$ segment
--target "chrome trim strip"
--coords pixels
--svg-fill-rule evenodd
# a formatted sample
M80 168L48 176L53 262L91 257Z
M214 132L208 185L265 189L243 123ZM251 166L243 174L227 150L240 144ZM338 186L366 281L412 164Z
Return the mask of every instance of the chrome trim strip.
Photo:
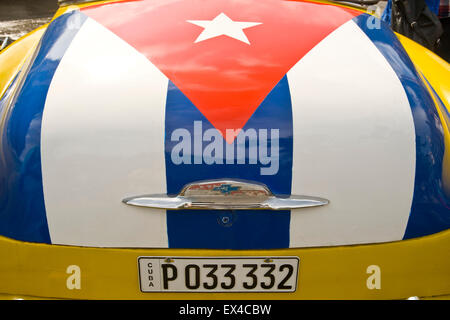
M224 210L254 210L258 209L279 210L286 210L327 205L330 202L326 199L308 196L299 196L293 195L285 197L276 197L266 186L262 184L237 180L226 179L224 180L212 180L196 182L189 184L183 188L179 195L175 196L168 196L164 194L140 195L142 196L129 197L122 200L125 204L135 206L170 210L189 209Z

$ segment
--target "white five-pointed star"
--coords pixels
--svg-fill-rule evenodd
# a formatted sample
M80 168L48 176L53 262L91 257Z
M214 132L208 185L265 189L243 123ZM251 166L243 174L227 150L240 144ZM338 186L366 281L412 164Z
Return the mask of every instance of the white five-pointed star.
M243 30L244 29L252 27L263 23L258 22L246 22L234 21L229 18L226 14L221 13L212 20L187 20L187 22L191 23L204 28L203 32L197 38L194 43L200 42L209 39L223 35L230 37L248 44L250 45L249 41Z

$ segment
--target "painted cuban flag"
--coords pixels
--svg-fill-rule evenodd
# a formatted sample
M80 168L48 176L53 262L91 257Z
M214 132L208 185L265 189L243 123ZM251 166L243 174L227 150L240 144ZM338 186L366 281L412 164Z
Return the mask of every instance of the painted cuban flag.
M419 112L434 103L403 49L394 50L384 44L389 41L400 47L398 41L385 25L375 31L371 26L371 17L356 10L311 2L271 1L159 1L145 0L120 2L89 7L64 14L49 26L36 56L20 85L10 123L7 151L12 159L3 162L3 178L9 180L8 197L0 211L2 234L21 240L82 246L259 249L336 245L393 241L437 231L446 225L435 221L422 225L423 210L415 203L424 197L417 189L428 195L433 185L424 191L415 175L423 155L416 149L416 136L420 130L428 130L434 135L443 135L436 129L415 127L416 117L434 117ZM279 211L257 210L247 211L167 210L131 207L120 202L124 198L141 194L178 194L186 184L197 181L222 178L241 179L263 183L276 195L302 194L327 198L331 203L324 207ZM438 147L433 151L439 161L442 151ZM30 138L31 126L38 134Z

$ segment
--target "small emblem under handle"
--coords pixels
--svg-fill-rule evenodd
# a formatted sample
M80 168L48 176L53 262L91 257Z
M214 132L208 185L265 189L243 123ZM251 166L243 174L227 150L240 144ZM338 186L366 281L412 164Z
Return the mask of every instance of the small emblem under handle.
M129 205L152 208L176 210L181 209L237 210L252 209L286 210L327 205L329 201L322 198L306 196L297 196L293 195L286 197L277 197L263 184L228 179L226 180L212 180L196 182L189 184L183 188L179 195L175 196L168 196L164 194L157 194L136 196L123 199L124 203Z

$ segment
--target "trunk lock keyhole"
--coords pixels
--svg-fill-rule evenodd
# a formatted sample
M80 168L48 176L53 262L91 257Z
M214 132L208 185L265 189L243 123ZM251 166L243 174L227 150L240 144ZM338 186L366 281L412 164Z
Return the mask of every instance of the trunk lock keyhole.
M235 220L235 214L234 210L232 211L227 211L229 210L222 212L220 212L217 219L219 224L225 227L231 227Z

